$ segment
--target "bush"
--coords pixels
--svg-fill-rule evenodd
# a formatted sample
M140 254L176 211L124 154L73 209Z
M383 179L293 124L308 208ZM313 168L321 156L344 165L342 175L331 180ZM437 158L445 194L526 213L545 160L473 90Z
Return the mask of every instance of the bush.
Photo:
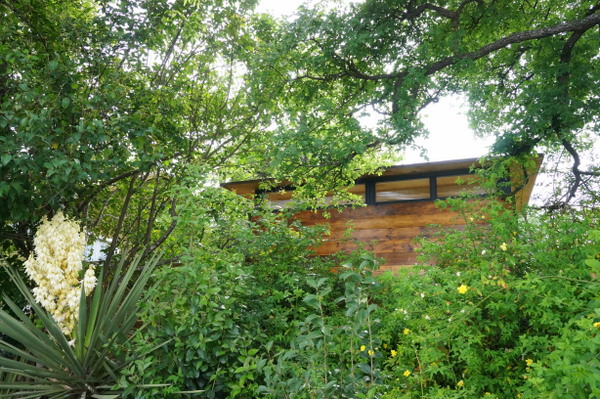
M382 342L390 347L385 364L385 398L437 397L452 398L495 397L499 398L530 397L592 397L600 388L600 365L597 356L600 313L598 272L600 263L594 257L600 253L600 234L589 227L597 225L593 215L528 215L529 221L508 211L501 204L490 203L475 213L467 213L467 205L456 200L455 204L463 209L468 223L464 231L445 231L435 239L424 242L425 257L437 265L417 267L403 280L388 276L382 279L385 289L381 297ZM488 223L479 223L484 218Z
M210 263L198 262L204 255L186 257L181 267L161 270L156 277L159 282L150 293L150 299L144 306L141 319L145 327L132 339L131 350L135 352L150 352L148 356L137 359L134 365L125 371L121 383L127 393L136 398L170 398L185 392L206 398L254 398L264 395L275 398L293 396L298 398L337 394L344 390L344 397L359 397L353 395L373 388L378 381L379 345L375 334L377 322L371 318L376 306L369 303L370 291L377 287L369 269L376 263L372 257L363 258L357 267L347 264L344 272L321 277L313 268L300 269L290 258L290 272L283 272L284 263L279 265L281 277L262 280L265 265L255 261L250 264L238 265L217 260ZM154 389L136 390L136 386L157 385Z
M308 311L305 319L296 321L290 334L292 338L289 347L283 348L271 358L265 369L265 384L258 389L268 398L362 398L373 397L380 382L380 370L382 355L380 344L377 334L379 323L373 316L377 308L370 300L378 285L372 275L372 271L378 264L372 256L363 255L359 262L344 264L340 273L326 278L308 280L312 292L306 293L304 300ZM335 289L339 282L344 288L341 293ZM329 310L328 304L338 304L336 309Z
M151 298L142 308L141 319L146 327L134 338L133 345L138 353L159 345L158 349L139 361L124 373L127 379L123 378L122 385L131 387L126 391L132 393L136 385L151 384L168 384L168 386L137 392L133 395L137 398L170 398L176 392L195 392L206 398L253 397L256 369L262 365L257 353L262 334L256 319L246 305L252 294L251 278L238 267L217 263L210 265L190 263L173 269L165 269L158 273L157 280L161 282L150 293Z
M600 285L600 236L596 212L578 212L544 215L539 213L515 214L496 202L477 203L453 200L443 204L459 210L467 224L463 230L440 230L423 241L423 263L401 276L384 275L376 279L371 274L378 261L364 252L325 259L311 257L310 247L316 236L274 214L248 224L252 234L245 230L232 236L235 247L196 248L183 258L181 267L162 270L157 276L158 283L140 316L147 327L135 336L130 351L150 354L135 359L135 366L127 368L121 382L134 397L176 397L176 392L194 392L197 398L316 398L320 397L359 398L485 398L598 397L600 382L600 366L597 355L600 344ZM133 394L138 385L168 384ZM332 266L345 265L332 274Z

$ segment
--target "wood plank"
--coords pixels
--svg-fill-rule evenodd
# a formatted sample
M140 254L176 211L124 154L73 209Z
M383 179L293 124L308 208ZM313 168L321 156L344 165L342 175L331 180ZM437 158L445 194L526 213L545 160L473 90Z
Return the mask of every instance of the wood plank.
M328 223L329 225L346 223L349 220L357 221L363 219L371 219L401 215L406 218L417 216L423 217L429 215L434 215L447 214L458 215L459 214L447 208L443 210L430 201L423 201L421 202L385 204L381 204L360 208L348 208L340 212L333 210L330 211L330 217L324 217L321 211L303 211L295 215L295 218L307 225L322 224ZM456 224L464 224L465 220L462 217Z
M461 224L461 220L460 215L453 213L435 213L419 215L394 215L386 217L367 219L360 219L349 221L345 220L337 221L331 221L327 222L331 231L335 232L351 228L355 230L378 229L390 229L416 227L425 227L431 224L437 224L445 226L452 226L457 224Z
M340 251L347 251L345 252L353 251L361 247L372 252L384 252L388 253L403 252L412 252L416 246L413 242L413 238L400 241L383 241L375 243L358 243L351 241L324 241L322 244L315 248L316 253L321 255L330 254Z
M353 208L347 207L340 210L335 209L325 210L330 215L327 218L323 216L323 210L311 211L304 211L297 213L295 217L306 223L316 222L321 223L323 220L332 221L352 219L360 219L399 214L415 214L423 212L429 212L440 211L432 201L415 201L417 202L394 203L372 205L364 207Z

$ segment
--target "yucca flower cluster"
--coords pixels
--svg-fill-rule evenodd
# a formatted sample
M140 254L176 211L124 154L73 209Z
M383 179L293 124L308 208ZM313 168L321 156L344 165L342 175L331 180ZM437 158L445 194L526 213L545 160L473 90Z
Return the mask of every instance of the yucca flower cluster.
M71 335L78 316L81 292L81 284L84 284L85 294L89 295L97 283L93 267L91 266L83 273L83 266L84 252L86 244L85 235L81 230L79 223L66 218L60 210L51 220L44 218L34 238L34 252L24 264L25 270L28 275L37 285L32 291L36 300L50 313L65 335Z

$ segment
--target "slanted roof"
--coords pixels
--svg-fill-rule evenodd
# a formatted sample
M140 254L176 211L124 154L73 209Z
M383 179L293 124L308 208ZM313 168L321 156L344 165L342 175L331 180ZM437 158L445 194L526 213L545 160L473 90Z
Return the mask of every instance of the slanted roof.
M375 182L380 183L401 180L414 180L413 188L408 182L404 186L407 192L419 190L417 179L434 176L438 177L468 174L472 167L482 166L477 157L464 159L391 166L383 169L380 174L367 174L358 179L356 183ZM511 171L511 180L513 188L516 192L516 200L518 209L528 203L534 184L536 175L539 169L543 157L539 156L536 161L535 167L525 173L517 168ZM273 182L273 179L258 179L244 181L230 182L222 184L223 187L243 196L251 197L260 192L264 183ZM289 186L290 182L280 182L274 187L273 191Z

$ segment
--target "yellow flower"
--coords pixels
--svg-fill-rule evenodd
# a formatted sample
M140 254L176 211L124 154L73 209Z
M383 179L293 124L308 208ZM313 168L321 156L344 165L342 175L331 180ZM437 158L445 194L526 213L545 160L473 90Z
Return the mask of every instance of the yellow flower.
M457 288L457 290L459 293L460 294L465 294L467 292L468 288L468 286L467 286L463 284L461 285Z
M532 366L530 365L534 363L535 362L531 359L526 359L525 361L527 365L528 366Z
M458 386L456 387L460 387L459 388L464 386L464 384L463 380L459 380L461 381L458 381L456 385Z
M407 328L406 327L403 331L404 336L405 335L408 335L410 332L411 331Z
M360 351L365 351L366 347L367 346L363 345L360 347Z
M395 350L391 350L390 352L392 357L398 356L397 355L397 351Z
M372 357L374 355L374 351L370 349L369 349L367 353L368 353L368 355Z
M597 322L593 323L593 326L597 328L600 328L600 322Z
M500 245L500 249L504 251L508 250L507 249L507 244L504 242Z
M383 346L384 349L387 349L388 348L388 344L386 343L384 343Z
M407 370L402 374L407 377L412 373L408 370Z

